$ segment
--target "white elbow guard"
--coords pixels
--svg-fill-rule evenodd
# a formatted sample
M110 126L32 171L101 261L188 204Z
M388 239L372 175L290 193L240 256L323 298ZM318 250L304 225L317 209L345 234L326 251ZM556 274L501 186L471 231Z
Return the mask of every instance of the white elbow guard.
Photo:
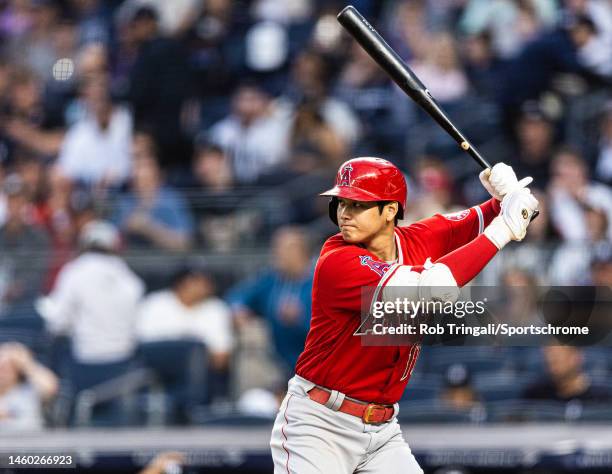
M382 297L384 301L394 301L398 298L403 299L407 299L416 301L420 299L427 301L456 301L460 292L457 284L449 268L445 265L441 263L432 264L428 259L425 265L425 269L420 273L412 271L411 267L402 265L395 271L393 275L387 282L384 288Z
M460 290L454 277L448 266L441 263L432 264L428 261L425 265L425 269L422 271L419 283L419 297L426 301L431 301L454 302L459 298Z

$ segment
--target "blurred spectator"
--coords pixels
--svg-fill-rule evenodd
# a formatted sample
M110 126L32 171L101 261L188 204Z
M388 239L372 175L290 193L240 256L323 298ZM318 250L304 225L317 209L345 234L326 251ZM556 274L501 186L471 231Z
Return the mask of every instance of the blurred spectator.
M275 233L272 240L272 266L258 276L239 283L228 291L227 298L231 305L238 324L243 326L253 314L265 318L271 330L276 352L286 371L292 370L303 348L309 327L313 270L307 234L302 230L292 227L283 227Z
M8 42L7 52L12 61L32 69L40 79L50 79L54 62L59 58L54 43L54 37L60 22L60 13L58 3L51 1L35 1L30 3L29 15L30 23L27 34L14 37Z
M596 386L585 372L582 365L584 360L582 351L578 348L570 346L547 346L541 349L548 375L547 380L539 381L528 387L523 394L525 399L546 400L552 400L562 402L568 402L572 400L577 400L585 402L591 402L608 403L612 397L608 389Z
M48 369L35 360L32 353L24 345L17 343L5 343L0 346L0 432L8 430L33 430L40 429L44 426L43 405L48 402L57 394L59 386L57 377Z
M0 282L0 311L31 311L33 298L41 292L45 274L47 270L50 245L49 240L43 229L35 225L32 220L32 207L27 197L25 184L19 175L14 174L7 177L4 182L4 192L6 199L6 219L0 230Z
M467 368L461 364L452 364L447 370L445 376L445 384L439 396L441 401L449 407L459 410L468 410L480 404L479 396L471 383L471 378Z
M187 165L190 159L189 143L181 128L181 114L186 100L191 92L191 85L186 52L181 43L174 39L161 36L159 30L159 21L157 9L149 5L142 5L135 10L124 27L133 51L134 59L129 71L129 99L133 108L136 127L150 129L156 138L159 149L159 161L164 165Z
M70 0L70 7L78 26L80 44L99 43L107 45L111 43L110 31L111 27L111 6L113 2L107 2L100 0Z
M603 225L607 227L605 236L594 235L590 236L598 239L603 238L612 239L612 228L609 224L612 220L612 192L609 187L589 180L587 165L580 153L576 150L567 147L560 150L555 156L551 164L551 181L549 191L551 220L563 240L572 242L577 241L585 242L589 240L589 230L586 219L585 210L590 208L603 211L606 219L593 230L597 234ZM588 222L593 225L596 222Z
M552 120L548 116L536 102L528 102L523 105L516 124L517 148L510 161L518 176L530 176L534 178L534 185L541 189L545 188L548 182L550 161L552 157L555 140L555 133Z
M589 206L582 205L586 235L586 239L582 241L563 242L556 250L549 267L551 284L560 285L578 285L587 284L590 279L590 265L594 254L600 246L605 246L609 243L608 234L609 222L605 211Z
M560 73L574 74L588 80L594 84L608 85L609 80L601 76L591 65L583 64L579 54L582 48L589 44L596 34L592 20L586 16L579 16L556 30L542 35L526 45L519 55L510 61L504 75L504 80L499 88L501 102L510 118L518 106L528 100L537 100L543 93L551 88L553 80Z
M110 94L110 81L107 75L98 74L82 78L81 93L86 109L86 115L69 129L62 145L57 164L61 174L75 181L91 186L104 188L121 184L127 179L131 167L130 152L130 145L132 130L132 119L130 113L124 107L113 104Z
M253 229L253 213L238 202L234 182L235 181L229 156L218 146L203 140L196 142L192 176L195 180L194 184L203 194L202 199L191 203L198 220L197 227L198 241L206 247L216 251L228 251L238 247L239 243L243 241L245 236L252 237Z
M471 35L464 39L463 44L463 60L465 67L465 71L471 85L480 98L495 99L499 83L502 78L504 63L497 55L492 47L491 33L488 30L481 33Z
M515 56L523 47L527 43L543 31L552 27L557 19L555 0L469 0L461 18L461 28L469 34L479 34L487 31L491 32L493 45L497 53L502 57L507 58Z
M181 34L193 23L194 19L206 3L216 3L214 2L202 2L198 0L175 0L171 3L163 0L125 0L121 5L118 14L120 16L134 14L140 7L148 7L154 10L158 14L159 26L161 33L165 36L177 36Z
M253 183L262 174L286 162L288 153L290 125L272 102L267 93L259 86L254 83L243 83L236 91L233 98L231 115L214 125L210 130L210 137L212 141L222 147L232 160L233 171L239 183Z
M440 33L432 36L426 54L423 58L412 63L412 68L421 81L426 84L432 95L441 103L452 103L464 98L468 90L468 81L455 49L455 41L449 33Z
M612 185L612 101L610 101L604 106L600 127L599 150L598 158L596 168L596 177L609 185Z
M194 228L193 220L189 208L179 192L165 184L163 174L157 161L157 153L155 145L151 136L140 132L135 137L133 143L133 167L130 191L117 200L113 220L126 235L129 245L146 246L175 251L184 251L190 247Z
M348 152L346 143L342 139L325 121L320 108L316 102L310 101L304 101L298 105L295 111L291 132L291 145L293 149L302 148L307 147L316 151L323 161L319 166L326 166L331 169L336 168L346 157Z
M42 92L43 83L30 70L21 67L12 69L10 73L2 119L0 123L0 138L8 149L9 156L14 162L21 149L38 154L44 157L50 158L56 155L64 138L63 119L56 114L52 114L44 107Z
M415 181L415 188L409 192L413 196L408 204L408 208L403 220L407 225L418 220L426 218L437 213L448 213L454 211L456 206L453 193L453 180L450 172L444 163L434 156L424 156L419 159L414 175Z
M188 48L190 65L193 71L193 85L195 94L202 102L202 127L207 128L225 116L229 107L230 97L239 79L244 74L245 66L244 40L248 23L248 18L240 14L241 9L236 2L229 0L216 0L202 2L200 14L189 19L192 23L185 36L184 40Z
M406 134L402 132L407 128L407 120L412 117L406 114L406 99L399 100L399 94L392 86L387 76L361 47L356 43L351 46L349 58L340 72L335 93L338 97L347 103L354 110L363 126L363 133L356 150L360 154L374 154L390 157L402 155Z
M206 346L211 358L211 367L218 372L227 372L233 343L231 312L229 306L214 294L215 288L211 276L200 268L193 266L186 266L174 274L170 288L152 293L145 298L140 307L136 331L139 341L144 342L167 340L198 340Z
M500 319L508 323L513 326L528 326L532 324L538 326L542 324L543 319L539 309L539 287L540 281L532 271L527 270L520 268L509 268L502 274L502 282L503 296ZM513 339L515 345L521 345L520 336ZM524 341L529 341L528 336Z
M103 221L93 221L83 227L79 239L82 253L62 269L58 277L56 286L48 297L39 300L37 308L46 321L47 328L52 334L67 335L71 338L73 358L80 364L122 363L130 359L135 347L135 324L138 306L145 287L117 253L120 243L118 231L111 225Z
M288 114L301 104L314 104L324 124L331 128L348 146L352 145L360 135L361 127L357 117L347 103L329 95L331 75L330 67L322 55L313 50L305 50L297 56L292 66L290 80L287 84L284 94L280 100L281 106L288 107Z

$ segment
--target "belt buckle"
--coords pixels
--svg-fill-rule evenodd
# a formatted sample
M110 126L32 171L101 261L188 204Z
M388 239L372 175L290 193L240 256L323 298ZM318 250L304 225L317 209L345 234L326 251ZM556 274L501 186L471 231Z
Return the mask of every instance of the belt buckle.
M367 424L372 424L374 425L383 424L382 418L386 410L386 407L380 404L370 403L366 407L362 416L362 420ZM382 411L381 421L372 421L372 416L378 411Z

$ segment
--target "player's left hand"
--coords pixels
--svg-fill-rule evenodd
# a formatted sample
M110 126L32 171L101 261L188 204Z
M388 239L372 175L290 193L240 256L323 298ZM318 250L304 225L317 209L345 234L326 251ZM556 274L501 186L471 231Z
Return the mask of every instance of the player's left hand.
M534 179L530 177L523 178L519 181L512 167L503 163L497 163L492 168L488 168L482 171L479 175L480 180L483 185L491 195L498 200L501 201L505 195L517 189L523 188L529 185Z

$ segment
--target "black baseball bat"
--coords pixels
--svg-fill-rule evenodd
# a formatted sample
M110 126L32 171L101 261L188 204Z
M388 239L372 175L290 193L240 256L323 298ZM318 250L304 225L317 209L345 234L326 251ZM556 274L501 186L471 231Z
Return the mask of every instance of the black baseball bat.
M352 6L347 6L336 16L339 22L376 62L407 95L427 112L482 168L491 168L492 166L478 151L457 128L437 103L427 88L399 56L361 14ZM532 219L537 216L538 211L534 211Z

